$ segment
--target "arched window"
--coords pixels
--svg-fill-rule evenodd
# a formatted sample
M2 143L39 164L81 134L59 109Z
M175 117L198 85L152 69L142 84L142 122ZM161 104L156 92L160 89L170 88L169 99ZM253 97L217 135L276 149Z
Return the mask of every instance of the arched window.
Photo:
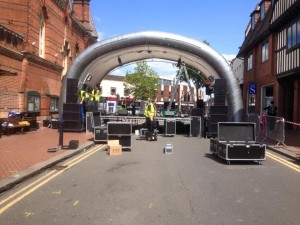
M44 58L45 52L45 20L44 13L42 12L40 17L40 21L39 38L39 56L43 58Z

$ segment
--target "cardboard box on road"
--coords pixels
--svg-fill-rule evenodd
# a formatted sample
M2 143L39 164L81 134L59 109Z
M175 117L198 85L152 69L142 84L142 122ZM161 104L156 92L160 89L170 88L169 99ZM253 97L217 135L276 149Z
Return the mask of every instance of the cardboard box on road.
M108 153L110 156L113 155L122 155L122 147L119 143L119 140L108 140Z

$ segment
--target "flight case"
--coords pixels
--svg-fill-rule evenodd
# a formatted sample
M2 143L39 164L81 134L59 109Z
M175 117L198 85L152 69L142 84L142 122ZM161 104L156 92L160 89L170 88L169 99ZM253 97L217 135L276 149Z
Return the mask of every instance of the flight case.
M240 122L218 122L218 135L216 139L210 139L210 151L215 155L227 161L228 165L232 161L257 161L260 165L261 161L266 160L266 154L265 156L266 148L265 144L256 143L256 138L255 134L256 128L256 123Z

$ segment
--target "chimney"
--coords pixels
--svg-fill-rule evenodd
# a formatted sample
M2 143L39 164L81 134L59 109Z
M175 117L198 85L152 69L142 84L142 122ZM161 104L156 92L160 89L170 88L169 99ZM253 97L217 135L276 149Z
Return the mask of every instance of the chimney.
M92 0L73 0L73 7L74 15L83 25L87 30L90 30L90 1Z

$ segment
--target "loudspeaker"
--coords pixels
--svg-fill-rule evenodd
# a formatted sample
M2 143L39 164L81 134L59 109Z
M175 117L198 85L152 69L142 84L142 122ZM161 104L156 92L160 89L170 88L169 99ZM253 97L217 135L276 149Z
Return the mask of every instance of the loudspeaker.
M226 79L215 79L215 82L214 87L218 87L221 86L222 87L227 86L227 82Z
M124 136L116 135L108 135L108 140L119 140L119 144L122 145L122 148L131 148L132 144L131 143L131 134L130 136L128 135Z
M69 144L68 149L77 149L79 146L79 141L77 140L73 140L69 141Z
M86 112L86 132L91 132L95 131L93 129L93 113L91 112Z
M92 113L93 115L93 127L97 127L101 126L101 113L99 112L94 112Z
M66 98L66 102L69 103L77 103L78 101L78 99L77 94L71 94L67 93Z
M203 116L203 109L201 108L193 108L191 111L191 116L199 116L197 117Z
M80 112L75 112L77 111L73 112L65 111L63 113L63 119L64 121L69 120L81 121L80 120Z
M119 110L118 113L119 116L128 116L128 110Z
M227 87L225 86L216 86L218 87L214 87L214 94L217 95L226 95L227 91Z
M215 106L210 106L210 112L211 116L213 114L228 114L228 106L218 105L213 105Z
M228 120L228 115L226 114L211 114L210 117L210 122L212 123L223 122L227 122Z
M197 101L197 108L202 108L200 109L204 108L204 100L200 99L198 100Z
M199 117L191 116L190 132L190 137L201 137L201 117Z
M168 119L164 120L164 130L165 136L169 136L170 135L172 136L176 134L176 120L174 119Z
M97 141L107 141L107 126L103 126L99 127L95 127L94 130L94 139L95 143Z
M70 112L75 111L75 112L78 111L79 113L80 109L80 104L76 103L75 104L73 103L64 103L63 106L63 111L72 111Z
M82 126L80 121L64 121L63 124L63 130L66 131L82 131Z
M131 135L132 133L132 126L131 122L108 122L108 134L111 135L115 135Z
M74 94L76 95L77 94L78 86L78 80L76 79L68 78L67 81L67 89L66 93L73 94L74 96Z
M225 105L226 101L226 95L214 95L214 105Z

